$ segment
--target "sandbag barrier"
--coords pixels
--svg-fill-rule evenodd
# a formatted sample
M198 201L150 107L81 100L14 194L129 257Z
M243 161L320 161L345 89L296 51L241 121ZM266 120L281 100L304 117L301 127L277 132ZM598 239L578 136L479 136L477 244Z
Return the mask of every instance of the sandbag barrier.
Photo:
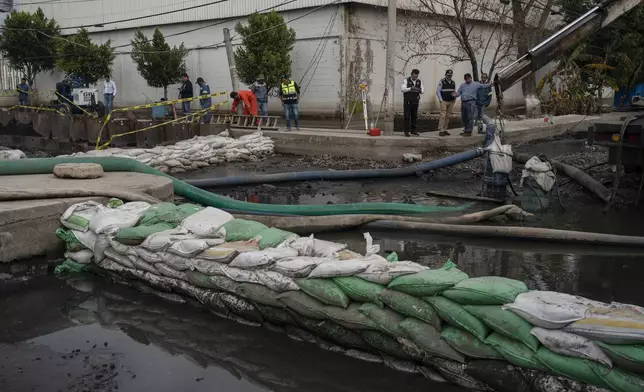
M256 222L235 218L224 211L191 205L150 204L139 202L122 204L113 199L111 208L90 202L74 205L60 218L64 228L57 233L68 245L66 266L95 264L108 273L149 284L157 295L175 302L198 301L217 315L248 325L287 331L290 336L368 361L383 362L395 369L421 373L434 380L443 379L473 390L508 391L507 378L513 379L511 391L598 391L634 392L644 390L644 309L631 305L607 304L557 292L529 291L523 282L501 277L470 278L449 260L441 269L431 269L410 261L387 260L377 255L379 248L367 233L365 256L349 250L342 244L303 237Z
M164 173L175 174L229 162L252 161L262 159L274 153L274 142L268 137L263 136L261 132L245 135L237 139L231 138L227 130L218 135L196 136L191 139L183 140L171 145L159 146L149 149L130 149L112 148L75 153L71 155L62 155L58 157L113 157L133 159L141 163L146 164Z

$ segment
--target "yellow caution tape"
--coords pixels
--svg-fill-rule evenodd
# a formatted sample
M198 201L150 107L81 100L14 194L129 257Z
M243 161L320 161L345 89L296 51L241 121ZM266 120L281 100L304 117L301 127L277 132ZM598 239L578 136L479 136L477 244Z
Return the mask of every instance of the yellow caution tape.
M65 116L65 113L53 108L51 108L40 106L39 107L35 106L19 105L15 105L11 107L6 110L12 110L18 108L32 109L36 111L36 112L41 111L49 111L57 113L62 116Z
M98 114L94 114L87 111L64 96L57 91L56 90L55 94L71 104L89 116L97 118L98 116Z
M96 150L100 150L109 146L112 142L114 138L151 130L159 127L178 122L185 120L191 117L191 122L194 121L194 117L198 116L198 117L202 116L209 111L213 110L218 107L227 103L229 101L224 101L213 105L205 109L192 113L180 118L174 119L148 127L132 131L122 133L110 136L109 140L99 146L100 140L100 133L97 140L96 145Z
M163 101L155 103L135 106L123 108L118 108L113 110L106 116L101 129L99 132L96 144L96 149L100 149L99 145L102 135L102 133L105 127L109 122L113 113L118 112L124 112L134 110L147 109L155 107L171 105L178 103L188 102L199 99L204 99L212 97L215 97L228 94L226 92L218 92L209 94L195 97Z

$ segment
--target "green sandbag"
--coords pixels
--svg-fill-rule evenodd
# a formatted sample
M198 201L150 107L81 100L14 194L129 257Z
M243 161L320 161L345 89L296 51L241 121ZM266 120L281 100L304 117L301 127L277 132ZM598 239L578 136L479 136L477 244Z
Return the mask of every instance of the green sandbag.
M610 369L598 363L590 361L586 361L588 366L592 368L596 375L601 378L603 382L607 385L610 390L617 392L640 392L644 391L644 378L640 376L626 372L618 368Z
M467 311L481 320L493 330L505 336L519 341L525 344L534 351L538 349L540 344L536 337L531 334L532 325L511 311L502 309L500 306L486 305L474 306L476 305L468 305L463 307Z
M597 341L596 343L600 346L604 353L619 367L625 370L637 373L644 374L644 345L615 345Z
M418 272L414 274L406 275L395 278L387 287L394 290L417 296L429 296L438 294L452 287L461 281L468 278L467 274L454 267L449 269L429 269Z
M130 228L125 228L119 229L115 237L116 241L126 245L139 245L150 235L159 232L172 229L176 227L169 223L163 222L148 226L137 226Z
M560 376L566 377L581 382L586 383L603 388L610 388L598 373L605 374L609 373L610 369L602 365L591 366L593 361L586 360L579 358L571 357L560 355L549 350L545 347L541 347L536 353L536 357L550 372Z
M349 298L332 279L295 279L296 283L301 290L322 302L328 305L346 308L350 302Z
M547 369L537 358L535 352L524 344L515 340L507 338L497 333L491 333L484 342L496 350L510 363L517 366L540 371L547 371Z
M381 308L377 305L372 303L364 303L360 308L360 312L375 322L378 328L382 331L396 337L407 337L407 334L399 327L399 323L403 321L406 317L389 308Z
M78 273L85 272L89 264L81 264L74 261L70 259L67 259L64 261L55 268L54 272L56 276Z
M176 205L172 203L161 203L150 206L142 216L137 225L146 226L151 226L160 223L166 223L170 224L174 227L177 227L184 219L193 214L202 210L203 207L193 204L188 203L179 205Z
M316 335L338 344L343 347L350 348L359 349L367 351L372 351L371 347L367 343L358 333L333 322L327 320L323 321L319 320L315 320L299 316L299 320L301 324Z
M348 297L355 301L366 303L370 302L382 307L384 306L380 299L380 293L385 287L379 284L367 281L357 277L337 277L332 279Z
M226 233L226 242L247 241L257 237L260 233L269 228L260 222L238 219L234 219L221 226L221 229L225 229Z
M425 301L416 297L390 289L383 289L380 294L380 298L382 302L396 311L404 315L417 318L428 323L436 328L440 330L441 326L441 320L432 306Z
M360 304L356 303L352 303L345 309L331 306L327 306L324 310L326 316L331 320L340 325L352 330L377 330L378 328L374 321L360 312Z
M442 320L455 327L467 331L483 342L490 332L488 327L481 321L469 313L460 305L448 299L441 296L436 296L432 297L424 297L423 299L432 305Z
M387 254L386 260L390 262L397 262L399 261L398 254L395 252L391 252L388 256Z
M281 294L277 296L277 299L289 308L299 315L302 315L309 318L323 320L328 318L324 312L324 304L305 293L300 291L289 291Z
M443 340L440 339L441 333L429 324L414 318L407 318L398 325L409 337L416 344L431 355L449 359L463 363L465 362L465 358L448 344Z
M291 237L297 237L297 234L275 228L267 228L262 230L258 235L260 239L258 244L261 250L267 248L275 248L286 240Z
M236 293L236 290L239 284L233 280L227 277L223 276L212 276L206 275L197 271L185 271L185 275L189 282L196 286L215 290L220 291L224 291L232 293Z
M58 238L65 242L66 250L69 252L77 252L86 249L84 245L77 239L72 230L62 228L58 228L55 232Z
M504 357L492 347L486 344L471 334L454 327L448 327L441 332L441 339L445 340L452 348L468 357L479 359L504 359Z
M522 281L495 276L482 277L466 279L458 283L452 288L443 292L442 295L462 305L503 305L514 302L515 298L520 294L528 291L527 286Z
M244 282L245 283L239 283L236 289L238 293L247 299L253 302L260 304L277 307L285 307L284 304L277 300L277 297L280 293L270 289L262 285Z
M412 359L402 348L396 339L382 332L376 331L361 331L360 334L365 341L378 350L401 359Z

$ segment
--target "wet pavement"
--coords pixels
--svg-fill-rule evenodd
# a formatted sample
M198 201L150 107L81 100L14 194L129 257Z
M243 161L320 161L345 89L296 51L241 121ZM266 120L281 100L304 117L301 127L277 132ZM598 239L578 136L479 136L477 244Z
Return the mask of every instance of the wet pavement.
M225 320L188 304L174 304L98 278L60 280L51 276L52 267L42 260L0 266L0 274L9 273L18 279L0 282L0 391L20 392L25 391L227 391L238 392L265 391L358 391L383 392L392 390L449 392L463 390L450 385L434 383L420 376L396 372L380 364L368 363L290 339L286 335ZM451 253L459 267L471 276L499 275L525 281L531 289L561 291L607 302L614 301L644 306L641 289L644 285L644 252L632 253L623 249L594 246L577 247L531 242L456 238L410 233L372 232L375 243L380 245L382 254L395 250L401 259L413 260L432 267L442 265ZM216 190L220 194L254 202L289 204L313 204L382 201L455 205L463 201L436 198L426 194L430 191L475 194L481 187L481 161L413 178L367 181L290 183ZM643 209L623 208L604 213L602 204L585 192L573 189L561 192L564 209L553 199L551 208L524 225L644 236ZM275 157L268 161L225 166L206 172L190 173L191 177L240 174L252 172L277 172L289 170L342 169L346 164L358 167L394 167L396 163L337 162L332 159L303 160L299 158ZM541 152L574 160L587 155L581 141L540 145ZM363 253L365 244L361 231L319 234L320 238L347 243L351 249ZM494 205L476 203L471 210L487 209ZM599 153L595 159L605 159Z

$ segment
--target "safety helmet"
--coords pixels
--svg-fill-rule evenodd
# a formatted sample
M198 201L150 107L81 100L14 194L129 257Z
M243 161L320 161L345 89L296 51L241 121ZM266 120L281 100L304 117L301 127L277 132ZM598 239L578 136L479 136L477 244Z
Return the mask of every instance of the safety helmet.
M453 74L453 70L449 69L445 72L446 77L447 76L452 76Z

